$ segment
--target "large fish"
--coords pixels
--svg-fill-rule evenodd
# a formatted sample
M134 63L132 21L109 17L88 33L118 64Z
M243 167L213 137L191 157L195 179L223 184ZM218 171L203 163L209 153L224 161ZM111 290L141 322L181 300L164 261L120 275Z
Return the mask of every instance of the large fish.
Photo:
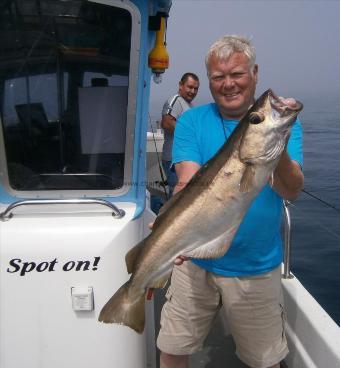
M257 100L237 126L232 134L216 155L195 174L186 187L165 204L161 213L155 221L152 233L127 253L125 258L128 272L131 276L128 282L122 285L101 310L98 320L107 323L117 323L127 325L139 333L143 332L145 321L145 295L148 288L158 288L163 286L170 275L175 258L180 255L195 258L217 258L223 256L227 251L247 209L270 178L288 141L291 127L302 107L301 102L285 100L276 96L270 89Z

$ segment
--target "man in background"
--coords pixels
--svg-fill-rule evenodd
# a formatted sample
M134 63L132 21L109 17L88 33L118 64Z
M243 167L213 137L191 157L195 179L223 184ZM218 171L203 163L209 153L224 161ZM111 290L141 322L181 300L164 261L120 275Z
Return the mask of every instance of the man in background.
M164 141L162 157L162 165L167 178L169 190L169 198L171 197L175 186L177 183L177 176L175 172L171 170L172 154L172 149L175 125L178 118L183 112L191 108L193 99L196 97L199 86L199 79L197 75L193 73L185 73L180 80L179 85L178 93L170 97L163 105L161 125L164 131Z

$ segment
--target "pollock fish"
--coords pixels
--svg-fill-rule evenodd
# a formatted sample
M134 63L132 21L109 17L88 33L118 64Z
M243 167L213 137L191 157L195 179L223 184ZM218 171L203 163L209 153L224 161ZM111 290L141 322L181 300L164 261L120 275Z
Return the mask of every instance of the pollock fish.
M208 259L221 257L227 252L243 217L253 200L269 180L286 146L290 133L290 129L303 106L298 100L278 98L272 90L266 90L254 104L239 123L230 137L213 158L208 161L193 177L186 186L164 205L154 224L151 234L144 239L127 253L125 259L128 273L132 275L129 280L117 290L100 312L99 321L106 323L116 323L128 326L139 333L143 333L145 322L145 296L148 288L162 288L170 276L175 258L182 254L187 257Z

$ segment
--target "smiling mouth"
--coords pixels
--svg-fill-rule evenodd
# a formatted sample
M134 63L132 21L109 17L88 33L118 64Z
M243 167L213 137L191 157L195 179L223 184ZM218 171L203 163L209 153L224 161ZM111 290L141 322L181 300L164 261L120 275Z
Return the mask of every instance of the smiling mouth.
M228 94L224 94L224 97L229 98L233 98L239 95L239 92L235 92L237 93Z

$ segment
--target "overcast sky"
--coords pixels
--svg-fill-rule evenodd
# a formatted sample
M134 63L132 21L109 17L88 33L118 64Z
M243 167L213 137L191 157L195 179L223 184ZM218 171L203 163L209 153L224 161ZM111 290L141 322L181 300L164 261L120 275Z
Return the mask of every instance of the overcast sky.
M259 68L258 94L271 87L277 94L303 99L306 95L340 95L340 1L264 0L235 1L223 0L174 0L168 21L167 41L170 58L170 67L163 76L163 81L159 86L152 82L150 112L153 117L160 110L165 99L170 95L177 92L180 76L187 71L195 72L201 78L201 87L195 103L199 104L212 101L208 88L204 60L207 50L214 41L225 34L239 34L251 37L256 48Z

